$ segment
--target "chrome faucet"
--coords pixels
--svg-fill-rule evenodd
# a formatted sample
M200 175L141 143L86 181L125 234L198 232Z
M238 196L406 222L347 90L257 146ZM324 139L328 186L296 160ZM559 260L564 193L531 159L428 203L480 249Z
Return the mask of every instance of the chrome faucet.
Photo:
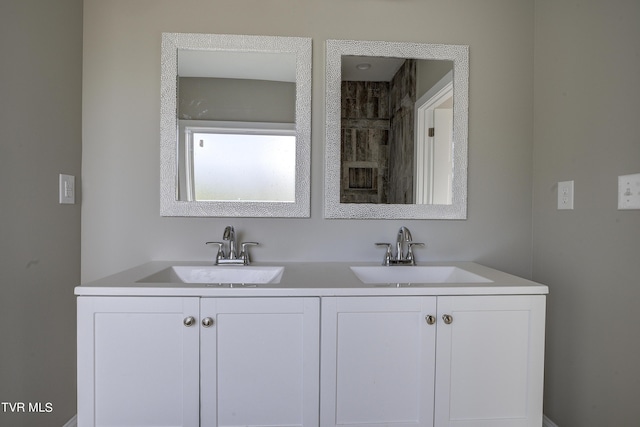
M224 228L223 237L223 241L228 241L229 252L228 253L228 260L232 260L237 258L236 247L236 242L235 231L233 226L228 226Z
M206 242L207 245L217 245L217 250L214 262L215 265L227 264L242 265L250 265L250 258L248 250L248 246L255 246L260 245L256 242L245 242L241 243L241 250L240 254L237 254L237 244L234 226L228 226L224 228L223 237L223 242ZM227 241L228 250L225 252L224 247Z
M411 233L408 228L401 226L398 232L396 240L396 252L395 257L392 253L392 243L376 243L377 246L383 246L387 248L383 261L383 265L387 266L396 265L416 265L413 250L413 246L424 246L424 243L419 243L413 242Z

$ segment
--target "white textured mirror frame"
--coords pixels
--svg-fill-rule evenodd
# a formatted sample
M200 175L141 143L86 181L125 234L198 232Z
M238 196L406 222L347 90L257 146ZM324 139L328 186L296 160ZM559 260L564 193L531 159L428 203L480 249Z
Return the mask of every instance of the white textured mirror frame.
M467 219L467 169L468 111L469 46L397 42L337 40L326 40L326 124L324 217L329 218L383 219ZM341 145L341 58L348 55L370 57L387 57L453 61L454 102L453 111L453 155L452 204L392 204L340 203Z
M311 38L291 37L180 33L162 33L161 65L160 192L160 215L165 216L204 217L310 217L310 166L311 144L311 61L312 43ZM296 58L295 136L296 134L295 202L211 201L177 201L177 125L176 104L178 53L180 49L218 51L251 52L294 53Z

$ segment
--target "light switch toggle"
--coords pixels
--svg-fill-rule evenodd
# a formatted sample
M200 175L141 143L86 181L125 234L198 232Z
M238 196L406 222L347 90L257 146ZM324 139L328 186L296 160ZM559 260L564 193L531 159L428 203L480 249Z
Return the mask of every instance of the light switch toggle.
M61 174L59 176L59 204L75 204L75 176L71 175Z
M618 176L618 210L625 210L640 209L640 174L633 174L629 175Z

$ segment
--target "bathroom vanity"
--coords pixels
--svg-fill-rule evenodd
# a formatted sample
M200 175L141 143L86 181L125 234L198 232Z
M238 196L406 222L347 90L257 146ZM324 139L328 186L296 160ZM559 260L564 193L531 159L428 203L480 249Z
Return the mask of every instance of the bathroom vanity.
M254 280L262 283L195 283L195 276L214 281L218 270L229 266L210 267L203 263L152 262L76 288L78 303L78 426L308 426L410 426L539 427L542 423L542 407L546 286L472 263L394 267L348 263L300 263L258 264L242 268L283 267L276 275ZM376 283L377 268L383 268L413 282L396 282L387 276ZM193 275L186 280L175 267L182 267ZM421 270L423 281L407 276Z

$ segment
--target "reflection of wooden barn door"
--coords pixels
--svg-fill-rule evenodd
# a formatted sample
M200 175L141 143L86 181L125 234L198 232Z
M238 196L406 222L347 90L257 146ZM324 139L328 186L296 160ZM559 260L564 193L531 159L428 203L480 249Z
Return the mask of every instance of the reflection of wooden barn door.
M362 82L350 81L342 83L342 108L341 157L341 184L340 199L341 203L383 203L386 198L385 184L388 165L389 113L389 82Z

